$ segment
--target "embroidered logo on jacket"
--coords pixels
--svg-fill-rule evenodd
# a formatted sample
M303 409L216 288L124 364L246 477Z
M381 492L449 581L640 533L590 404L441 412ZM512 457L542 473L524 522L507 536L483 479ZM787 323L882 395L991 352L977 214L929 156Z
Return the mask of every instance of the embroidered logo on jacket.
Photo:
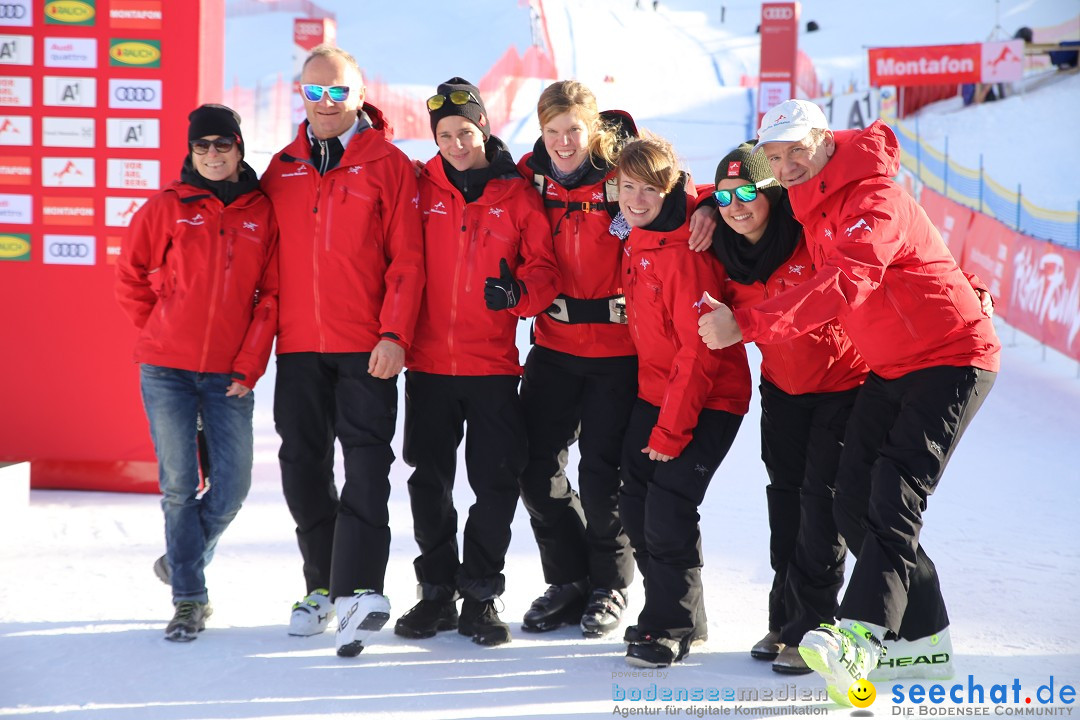
M249 221L245 221L243 224L244 229L251 231L255 231L258 227L257 223Z
M848 237L852 236L855 231L860 227L865 228L868 232L871 231L870 226L866 223L865 219L860 218L857 222L846 230L846 234Z
M489 215L492 215L496 217L501 217L504 211L505 210L501 208L491 207L489 210Z
M547 184L546 194L557 197L559 192L553 184Z
M301 164L297 166L297 169L292 172L284 172L279 175L283 178L292 177L307 176L308 173L306 165Z
M190 225L197 226L204 224L204 220L201 215L201 213L197 213L196 215L189 219L181 218L176 221L177 224L181 223L185 223Z
M831 240L833 236L833 233L831 229L827 228L824 229L824 234L827 238Z
M644 258L643 257L640 261L640 265L643 269L647 269L651 263L648 259Z
M448 214L445 207L444 203L439 201L428 210L427 213L441 214L444 215Z
M592 202L600 202L604 200L604 194L599 191L595 191L592 196Z
M805 269L805 265L789 265L788 268L789 273L799 275L801 275L803 270Z
M354 166L350 167L348 172L351 174L357 174L363 169L363 165L356 165L358 166Z

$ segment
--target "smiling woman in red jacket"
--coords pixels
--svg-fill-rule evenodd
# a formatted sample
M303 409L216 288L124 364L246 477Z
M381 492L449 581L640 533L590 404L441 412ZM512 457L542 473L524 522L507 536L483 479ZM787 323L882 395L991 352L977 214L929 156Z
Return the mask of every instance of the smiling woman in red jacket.
M454 628L483 646L510 642L510 629L499 617L493 601L505 591L503 569L518 497L518 479L527 459L525 425L517 389L521 371L515 342L518 318L536 315L552 304L559 280L542 206L530 183L520 176L504 143L490 134L489 120L478 89L457 76L440 85L426 105L439 151L423 168L419 182L427 279L413 341L407 356L404 460L415 469L408 482L415 536L421 554L414 561L421 600L396 622L395 634L419 639ZM452 496L458 447L464 434L468 480L477 498L464 528L464 551L459 560L456 513ZM459 619L455 601L459 594L464 598Z
M244 161L239 117L228 107L204 104L189 115L188 148L180 179L147 201L132 219L117 265L117 299L140 331L135 350L143 399L158 460L167 554L154 565L160 578L171 584L175 613L164 634L169 641L193 641L211 613L204 573L221 535L238 512L250 488L253 457L252 417L255 385L267 366L277 322L277 226L270 201L260 190L256 174ZM196 431L199 418L205 431L212 481L201 496Z
M699 315L709 311L705 296L720 293L723 269L712 256L689 250L689 218L695 204L687 192L687 175L680 173L671 145L657 137L630 141L620 153L618 168L620 214L612 221L612 232L625 237L622 267L631 335L639 357L638 392L623 446L620 512L644 580L645 602L636 626L628 629L627 663L642 667L665 667L684 657L692 641L706 632L700 571L702 561L698 510L712 477L730 448L750 402L750 375L745 350L739 345L715 353L702 348L697 332Z

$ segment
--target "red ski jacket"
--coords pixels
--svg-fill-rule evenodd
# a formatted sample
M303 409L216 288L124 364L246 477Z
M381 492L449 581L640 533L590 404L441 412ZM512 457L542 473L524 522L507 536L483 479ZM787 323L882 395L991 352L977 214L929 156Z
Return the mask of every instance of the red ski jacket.
M587 300L608 298L623 294L623 283L619 272L622 243L607 231L612 218L606 208L605 182L614 177L614 171L598 172L596 181L568 190L549 177L542 176L541 189L556 259L562 280L561 293L572 298ZM635 350L626 325L615 323L592 323L566 324L541 313L536 319L534 330L536 344L549 349L581 357L612 357L634 355ZM529 164L535 152L523 156L518 164L519 169L528 179L534 179L538 172ZM538 150L543 148L542 140L537 143Z
M228 373L246 387L253 388L264 372L268 361L278 320L278 290L277 263L278 229L270 201L261 191L248 192L226 206L209 191L177 181L147 201L132 218L117 263L116 297L140 332L134 351L135 362L203 373Z
M836 152L815 178L788 190L795 216L804 227L806 241L816 272L808 281L755 306L734 311L746 342L775 343L791 339L838 318L872 371L890 380L932 366L972 366L997 372L1001 347L990 318L982 312L979 298L920 205L890 178L899 171L899 147L893 132L879 120L863 131L836 131Z
M366 103L363 108L373 126L352 136L338 166L321 176L310 162L311 149L305 120L293 142L273 157L260 183L273 202L281 230L280 253L281 310L277 353L312 352L369 352L384 336L407 348L411 341L424 281L421 232L415 169L408 157L390 142L393 133L377 109Z
M833 321L788 341L758 345L762 356L761 373L764 378L786 393L793 395L842 391L861 385L868 372L868 368L840 323ZM798 286L813 276L814 268L804 240L800 240L792 256L777 268L765 283L740 284L729 277L725 277L725 292L731 300L733 308L751 307L787 290Z
M705 292L716 298L723 297L720 278L724 273L722 266L711 254L693 252L688 248L690 214L695 207L688 196L685 222L676 230L665 232L633 228L627 238L622 261L622 274L626 279L627 312L631 334L639 357L638 397L660 408L659 420L650 435L649 447L666 455L678 456L690 441L702 407L743 415L748 411L751 393L750 374L745 349L740 343L719 351L710 351L698 336L698 317L710 309L702 299Z
M532 316L545 310L556 296L559 278L543 208L531 184L514 172L513 176L489 179L479 200L466 204L460 191L448 180L440 154L427 162L420 177L420 207L423 213L424 253L427 279L413 342L406 363L411 370L448 375L521 375L516 339L517 319ZM506 311L489 311L484 302L485 278L500 276L500 259L505 259L524 291L518 304ZM514 169L507 152L507 167Z

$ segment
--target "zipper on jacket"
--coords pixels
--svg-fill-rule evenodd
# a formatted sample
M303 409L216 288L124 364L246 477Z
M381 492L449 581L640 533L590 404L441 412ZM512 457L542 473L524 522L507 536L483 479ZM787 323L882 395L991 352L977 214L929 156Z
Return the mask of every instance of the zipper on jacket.
M325 340L321 318L319 283L319 245L318 240L325 224L317 212L321 199L321 193L324 176L320 175L316 181L316 194L313 209L315 226L314 231L314 241L312 245L313 297L314 304L315 324L318 336L319 352L325 352ZM329 244L328 238L325 243Z
M217 216L218 228L216 246L216 252L211 253L211 264L213 268L210 297L210 302L207 314L206 326L202 351L199 363L199 372L205 372L206 362L210 347L219 294L219 284L221 280L222 267L228 258L223 257L225 250L224 205L220 212ZM211 233L211 238L215 237Z

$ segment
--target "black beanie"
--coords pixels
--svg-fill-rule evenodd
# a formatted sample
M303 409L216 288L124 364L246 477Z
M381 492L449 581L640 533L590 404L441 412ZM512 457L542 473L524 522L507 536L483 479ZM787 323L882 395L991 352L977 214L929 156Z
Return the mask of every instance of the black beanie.
M189 115L188 142L207 136L213 135L232 137L237 141L241 157L244 157L244 146L240 126L240 117L236 112L226 106L217 104L205 104L192 111Z
M435 110L429 110L432 134L435 135L438 123L442 118L452 116L462 116L474 123L481 130L485 143L490 137L490 122L480 94L478 88L460 77L453 77L438 86L436 95L441 95L444 99L442 106ZM465 105L455 105L448 96L455 91L464 91L470 93L471 97Z
M723 179L740 178L751 184L755 184L773 178L773 182L759 189L769 200L773 205L781 195L781 186L775 181L773 173L763 151L754 151L756 140L742 143L724 157L718 165L715 176L714 185L718 185Z

